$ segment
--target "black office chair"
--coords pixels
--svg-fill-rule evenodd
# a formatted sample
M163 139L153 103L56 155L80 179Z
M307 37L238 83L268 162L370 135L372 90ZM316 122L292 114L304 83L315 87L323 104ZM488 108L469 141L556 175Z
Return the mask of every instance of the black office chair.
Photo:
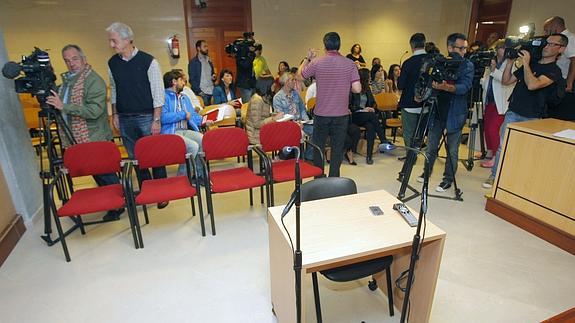
M387 283L388 299L390 316L394 316L393 295L391 280L391 265L393 261L393 255L370 260L327 270L319 272L330 280L338 282L347 282L364 278L375 274L385 270ZM312 180L303 184L301 188L301 202L346 195L357 194L357 189L356 184L352 179L339 177L326 177ZM313 272L312 276L317 322L322 323L322 318L319 291L317 276L317 272ZM373 280L368 283L369 289L373 291L377 289L377 282Z

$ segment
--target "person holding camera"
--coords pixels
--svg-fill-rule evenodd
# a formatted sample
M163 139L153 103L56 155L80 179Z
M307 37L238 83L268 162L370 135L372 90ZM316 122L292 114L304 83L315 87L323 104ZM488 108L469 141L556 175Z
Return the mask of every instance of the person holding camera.
M254 36L253 32L245 32L243 41L237 45L238 47L237 52L235 53L237 73L236 85L239 90L242 102L249 102L256 86L256 80L253 65L254 60L256 56L255 51L258 44L255 43L253 36Z
M85 54L79 46L71 44L65 46L62 50L62 56L69 72L62 74L63 83L60 87L58 93L51 91L52 95L47 97L46 102L61 112L72 133L75 143L82 143L98 141L112 141L112 132L109 124L106 106L106 82L92 68L87 62ZM118 184L119 180L117 174L94 175L93 177L98 186ZM103 221L117 220L124 209L108 211L104 216Z
M437 157L442 136L446 131L446 138L445 142L448 153L442 180L440 184L436 187L436 192L444 192L450 188L455 178L457 168L462 129L467 118L468 111L467 102L468 94L472 87L472 82L474 74L474 66L469 60L464 58L467 48L467 40L466 36L460 33L453 33L447 37L447 50L451 59L462 61L458 68L455 81L432 82L432 88L438 91L437 100L437 110L430 116L428 135L428 147L427 151L429 159L429 167L430 175L433 168L434 163ZM422 177L417 179L421 181Z
M190 77L192 91L203 99L204 105L205 106L211 105L211 100L214 88L214 83L216 76L211 58L208 55L208 46L206 40L198 40L195 45L197 54L188 64L188 73Z
M507 85L502 84L503 73L508 63L504 56L505 52L505 42L502 38L493 43L496 53L496 57L492 59L489 69L486 69L482 82L483 91L484 115L484 136L488 154L491 158L481 163L481 167L488 168L494 167L495 159L495 154L498 149L500 140L499 137L499 131L509 104L508 100L513 90L515 83Z
M497 170L502 141L508 124L514 122L518 122L544 118L546 111L547 99L547 95L556 91L557 82L563 77L560 69L556 63L557 57L564 52L565 48L568 44L568 38L562 34L553 34L547 37L545 46L542 50L542 58L536 62L531 61L532 54L527 50L523 49L518 53L524 65L512 73L512 68L515 63L513 59L508 58L501 82L504 85L516 84L509 99L509 106L500 130L500 142L490 176L482 185L485 188L492 188Z

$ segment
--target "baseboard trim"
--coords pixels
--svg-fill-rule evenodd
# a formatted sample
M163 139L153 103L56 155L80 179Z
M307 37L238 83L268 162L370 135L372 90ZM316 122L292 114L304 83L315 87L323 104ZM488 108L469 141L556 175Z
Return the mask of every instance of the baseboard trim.
M0 236L0 267L4 263L26 230L23 219L21 215L17 214L13 220Z
M531 233L548 242L574 255L575 255L575 236L569 234L540 221L519 210L516 209L489 196L486 203L485 210L521 228L526 231Z

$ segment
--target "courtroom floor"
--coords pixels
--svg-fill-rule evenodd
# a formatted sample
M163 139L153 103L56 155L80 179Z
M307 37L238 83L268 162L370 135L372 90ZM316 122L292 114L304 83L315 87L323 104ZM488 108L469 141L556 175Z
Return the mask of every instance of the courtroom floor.
M198 217L190 218L189 200L173 202L161 211L151 206L151 224L142 227L145 249L135 250L125 214L119 222L88 227L85 237L76 232L67 239L72 259L72 263L66 263L60 245L47 247L40 238L44 227L39 218L29 229L0 270L0 323L39 322L47 323L80 322L277 322L271 311L269 272L268 237L265 207L257 203L250 209L247 192L214 195L217 235L201 237ZM464 203L434 198L429 200L428 219L447 232L447 237L430 322L443 323L458 322L538 322L574 306L575 276L575 257L560 249L484 211L486 189L481 189L481 182L488 176L488 170L476 166L470 173L460 166L457 178L463 193ZM399 322L400 308L392 319L388 315L387 302L382 293L368 291L366 280L343 284L319 279L324 322ZM362 192L385 188L395 196L400 186L395 179L402 165L397 159L401 152L397 151L374 156L375 164L369 167L361 156L356 156L359 166L342 165L342 176L353 178ZM285 204L293 187L291 183L276 185L276 205ZM307 288L306 313L310 323L315 321L312 288ZM430 184L432 190L439 183L444 164L444 160L439 160ZM422 171L419 164L414 168L412 184L420 186L413 179ZM407 204L417 209L420 202L416 199ZM462 145L461 158L468 152ZM454 194L452 189L442 194ZM311 284L308 276L305 283Z

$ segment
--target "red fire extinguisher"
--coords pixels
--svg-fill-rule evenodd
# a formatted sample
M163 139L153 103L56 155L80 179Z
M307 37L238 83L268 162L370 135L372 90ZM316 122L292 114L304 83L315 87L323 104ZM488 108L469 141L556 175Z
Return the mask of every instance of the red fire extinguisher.
M170 40L170 53L172 57L176 59L180 57L179 41L175 34Z

